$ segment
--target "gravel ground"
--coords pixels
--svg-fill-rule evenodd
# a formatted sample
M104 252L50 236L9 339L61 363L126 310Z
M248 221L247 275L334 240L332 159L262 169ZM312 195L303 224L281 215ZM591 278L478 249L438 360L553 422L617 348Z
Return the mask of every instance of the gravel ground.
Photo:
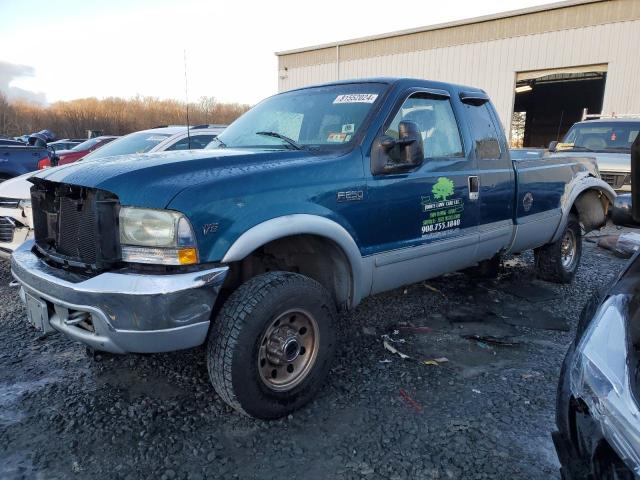
M626 262L585 241L582 264L575 282L567 287L534 281L531 254L513 258L502 269L499 281L480 280L465 274L454 274L372 297L342 319L341 346L327 383L316 400L287 419L270 422L255 421L232 412L214 393L207 379L203 348L169 354L88 357L83 347L58 334L43 339L27 326L24 310L10 281L9 264L0 264L0 478L184 479L219 478L390 479L502 478L543 479L558 478L558 463L549 434L554 428L555 392L560 365L583 304L596 288L608 285ZM404 360L383 347L384 333L388 344L412 357ZM510 325L536 321L554 329ZM430 366L422 361L446 356L449 361Z

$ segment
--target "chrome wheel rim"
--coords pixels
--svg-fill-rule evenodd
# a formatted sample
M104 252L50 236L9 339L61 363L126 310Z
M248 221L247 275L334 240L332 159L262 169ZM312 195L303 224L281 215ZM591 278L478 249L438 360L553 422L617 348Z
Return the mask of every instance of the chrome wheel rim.
M573 230L569 229L564 233L561 243L561 258L562 266L566 269L570 269L573 263L576 256L577 243L575 234Z
M270 389L281 392L291 390L301 383L309 374L316 360L319 342L319 333L316 320L310 313L299 309L293 309L285 312L274 319L266 329L260 340L260 346L258 354L258 368L261 380Z

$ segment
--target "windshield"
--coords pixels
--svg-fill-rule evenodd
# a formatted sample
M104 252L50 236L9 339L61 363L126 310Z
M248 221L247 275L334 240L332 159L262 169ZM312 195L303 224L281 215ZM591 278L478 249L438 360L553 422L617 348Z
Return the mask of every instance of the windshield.
M351 143L366 120L374 106L381 98L386 85L374 83L361 83L309 88L285 93L266 99L250 110L224 130L211 144L211 148L263 148L294 149L314 147L321 148L330 148L343 147Z
M569 131L561 143L557 144L557 150L609 151L630 153L630 149L631 145L635 140L640 130L640 121L632 122L588 122L575 124Z
M89 160L111 156L139 153L143 153L147 152L171 135L144 131L142 132L136 132L117 139L84 157L83 160Z
M101 139L97 137L95 138L89 139L79 144L74 146L71 150L76 151L80 151L89 149L96 145L97 143L101 141Z

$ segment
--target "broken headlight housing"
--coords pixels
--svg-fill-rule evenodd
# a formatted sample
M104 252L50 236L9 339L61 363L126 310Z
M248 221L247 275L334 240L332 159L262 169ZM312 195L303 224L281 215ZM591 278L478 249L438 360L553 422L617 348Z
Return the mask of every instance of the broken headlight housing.
M189 221L183 214L175 211L128 207L121 207L120 212L120 241L122 249L122 258L124 262L137 263L172 265L188 265L198 263L198 257L195 236Z

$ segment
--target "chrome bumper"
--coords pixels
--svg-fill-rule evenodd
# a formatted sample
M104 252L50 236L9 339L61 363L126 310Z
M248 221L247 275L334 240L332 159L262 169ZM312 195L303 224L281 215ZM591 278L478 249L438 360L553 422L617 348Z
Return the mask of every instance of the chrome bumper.
M29 240L15 250L11 258L12 274L22 287L21 295L25 300L25 293L47 304L49 315L48 321L51 327L95 349L117 353L135 352L140 353L164 352L194 347L204 343L208 332L212 309L218 293L227 274L228 267L217 267L190 273L157 275L111 272L106 272L87 279L76 274L49 266L32 252L33 240ZM75 323L78 312L87 312L92 331Z

